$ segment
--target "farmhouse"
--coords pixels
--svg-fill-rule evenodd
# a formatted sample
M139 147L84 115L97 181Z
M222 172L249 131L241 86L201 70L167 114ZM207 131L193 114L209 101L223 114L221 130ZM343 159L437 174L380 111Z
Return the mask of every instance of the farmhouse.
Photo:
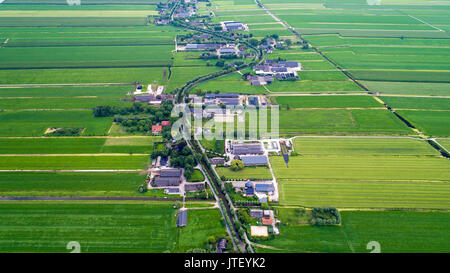
M161 132L162 130L162 126L160 125L155 125L153 126L152 127L152 132L153 134L157 134Z
M263 76L275 76L279 80L294 80L299 78L297 72L301 70L302 66L298 62L292 61L282 61L276 62L272 60L266 60L263 65L258 65L254 66L254 70L256 75Z
M158 187L177 186L179 186L181 182L181 173L182 173L181 169L162 169L159 174L159 176L156 176L154 180L154 184Z

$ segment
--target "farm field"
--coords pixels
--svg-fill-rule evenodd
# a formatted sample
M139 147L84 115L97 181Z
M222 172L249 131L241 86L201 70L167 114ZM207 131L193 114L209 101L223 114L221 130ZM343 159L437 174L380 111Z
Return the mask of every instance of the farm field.
M316 109L312 110L306 109L301 109L292 110L280 110L279 118L280 126L280 133L284 135L298 135L304 133L313 134L311 133L322 134L335 134L335 132L353 134L397 134L404 135L412 132L405 125L386 109Z
M64 111L6 111L0 112L0 136L42 136L48 128L73 127L80 127L85 128L83 135L106 135L111 125L113 118L96 118L92 116L92 110L80 111L62 110Z
M450 139L437 139L437 142L442 145L448 150L450 150Z
M290 108L370 108L379 107L383 108L384 107L371 96L355 96L347 95L345 96L277 96L271 97L279 104L281 108L286 108L288 104Z
M142 170L146 168L150 160L148 155L70 155L30 156L26 155L20 156L10 156L0 155L0 169L5 170L98 170Z
M392 82L370 81L361 81L369 90L383 94L411 95L421 95L444 96L450 96L450 83L431 83L409 82Z
M63 138L59 137L48 137L44 138L0 138L0 154L62 154L115 153L146 153L150 154L153 148L154 141L155 142L161 141L161 137L143 137L107 138L94 138L72 137L67 137Z
M446 252L449 246L446 238L449 234L445 232L449 227L450 214L446 212L413 212L391 211L341 211L342 226L281 225L280 230L281 235L272 240L261 242L280 250L258 248L258 252L343 252L369 253L365 246L371 241L376 241L380 243L382 253L409 252L429 253L438 252ZM290 213L295 209L278 208L281 221L285 220L286 215Z
M428 98L410 97L412 98L404 97L381 97L381 99L395 109L413 109L436 110L450 110L450 98L434 98L426 97Z
M65 197L75 196L142 196L137 190L139 186L145 181L145 176L138 173L67 173L62 173L54 172L50 173L42 172L25 173L11 172L0 172L0 191L2 196L67 196Z
M217 167L216 170L219 176L221 177L225 177L224 181L229 180L244 180L248 179L261 180L271 180L272 178L269 168L265 167L246 167L243 169L239 171L233 171L226 167Z
M175 249L177 235L174 215L175 211L170 203L130 204L111 204L99 203L95 204L75 203L50 203L12 203L0 205L0 233L3 239L0 246L0 251L5 252L71 252L65 248L69 241L78 241L81 246L81 252L162 252ZM143 240L142 234L148 235Z
M450 126L449 128L448 123L450 116L450 112L446 111L445 112L433 111L418 111L400 110L396 112L398 112L409 121L417 128L424 133L431 136L450 136Z
M408 139L380 139L366 138L354 141L350 138L345 140L338 138L299 138L294 141L295 151L300 155L291 157L287 168L283 158L279 156L270 157L271 163L280 186L280 205L323 206L335 206L341 208L446 208L450 206L449 197L450 193L448 172L449 166L448 162L437 153L431 149L425 141ZM317 151L313 147L319 147Z

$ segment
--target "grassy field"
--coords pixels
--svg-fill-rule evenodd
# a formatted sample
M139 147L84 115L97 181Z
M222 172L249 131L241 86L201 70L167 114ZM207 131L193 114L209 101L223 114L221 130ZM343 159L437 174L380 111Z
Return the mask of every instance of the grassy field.
M0 234L3 239L0 243L0 252L71 252L65 248L69 241L76 241L80 243L82 253L100 252L184 252L193 248L204 248L207 237L211 235L219 235L224 236L226 232L220 221L221 217L219 210L208 209L188 212L188 225L177 232L175 210L172 202L119 202L115 203L89 202L49 202L19 203L10 202L0 204Z
M253 180L271 180L272 178L270 171L268 167L263 166L261 167L246 167L242 170L238 171L233 171L226 167L217 167L216 170L220 177L225 177L225 180L244 180L248 179Z
M414 109L437 110L450 110L450 98L435 98L425 97L427 98L419 97L395 97L385 96L380 98L385 102L391 107L395 109Z
M83 135L106 135L112 123L113 118L108 117L104 118L99 118L93 117L91 110L81 111L71 111L68 110L64 111L7 111L0 112L0 136L42 136L48 128L73 127L78 127L85 128Z
M370 96L350 96L344 96L276 96L274 97L276 101L282 108L286 108L288 104L290 108L350 108L354 107L358 108L362 108L383 107L383 106Z
M7 170L89 170L103 169L122 170L126 170L145 169L150 160L148 155L128 155L106 156L101 155L95 156L91 155L69 156L6 156L0 156L0 169Z
M85 138L69 137L65 138L57 137L47 138L0 138L0 154L76 154L99 153L146 153L150 154L153 148L153 143L161 140L161 137L136 137L114 138Z
M438 96L441 95L450 96L450 83L427 83L421 82L393 82L371 81L361 81L362 84L372 91L379 92L382 94L390 94L413 95L434 95Z
M450 136L450 128L448 125L448 121L450 118L450 112L446 111L445 112L429 111L416 111L401 110L396 111L410 122L417 128L424 133L431 136Z
M314 134L335 134L336 132L354 134L406 134L411 133L410 129L391 113L385 109L316 109L312 110L308 109L293 109L289 110L280 110L279 119L281 134L298 135L303 133Z
M138 173L44 173L35 172L31 173L0 173L0 195L3 196L145 196L137 191L139 185L143 184L145 180L145 176Z
M424 141L407 139L380 139L366 138L358 140L335 138L300 138L295 140L295 149L299 156L290 157L289 169L281 156L270 157L271 163L280 186L280 205L324 206L372 208L449 208L450 187L448 172L442 171L450 168L448 161L441 157Z
M405 252L416 252L420 253L429 252L447 252L449 246L446 231L449 227L450 214L446 212L426 212L376 211L341 211L342 221L342 226L281 225L280 230L281 235L270 241L264 241L263 244L277 248L277 250L258 248L258 252L351 252L366 253L371 252L366 247L370 241L376 241L380 243L382 253ZM292 209L279 208L279 213L282 224L284 218Z
M216 235L219 236L224 237L226 234L225 226L221 222L222 217L218 209L203 209L201 210L188 210L188 225L180 229L179 241L178 245L177 252L185 252L190 249L197 248L204 248L205 246L207 237Z
M188 180L188 182L202 182L206 179L205 178L203 174L200 170L196 169L195 169L192 175Z
M171 251L176 248L177 234L175 211L170 203L103 204L73 203L2 203L0 207L0 234L3 239L0 243L0 252L71 252L65 248L69 241L76 241L80 243L82 252L158 252Z

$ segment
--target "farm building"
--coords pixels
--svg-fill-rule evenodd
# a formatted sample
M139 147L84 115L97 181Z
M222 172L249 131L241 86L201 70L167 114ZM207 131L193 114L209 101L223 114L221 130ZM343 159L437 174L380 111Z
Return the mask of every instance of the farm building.
M253 196L254 194L253 184L249 181L247 181L245 185L245 194L248 196Z
M273 184L259 183L258 182L255 186L255 192L260 193L272 193L274 192L274 188Z
M250 209L250 217L259 219L263 217L263 210L256 209L252 209L251 211Z
M180 210L178 214L177 222L177 226L180 227L188 226L187 225L187 210Z
M203 183L185 183L185 191L201 191L205 189L205 184Z
M153 134L157 134L161 132L162 130L162 126L160 125L155 125L153 126L152 127L152 132Z
M262 220L262 224L265 225L272 225L273 223L273 222L272 218L263 218Z
M182 173L181 169L162 169L160 172L159 176L155 176L154 184L158 187L175 186L179 186L181 182L181 173Z
M263 155L259 156L241 156L241 160L244 164L244 166L258 166L267 165L268 163L268 161L267 156Z
M214 165L223 165L225 164L225 160L223 158L219 157L213 157L215 158L211 158L211 164Z
M256 154L262 154L264 153L262 147L260 143L249 143L247 144L236 144L232 146L234 156L235 155L239 155Z
M221 22L223 30L226 31L244 30L248 29L244 26L246 25L241 22L237 21L228 21L224 22Z
M167 194L178 194L180 193L179 188L168 188L164 190L164 193Z

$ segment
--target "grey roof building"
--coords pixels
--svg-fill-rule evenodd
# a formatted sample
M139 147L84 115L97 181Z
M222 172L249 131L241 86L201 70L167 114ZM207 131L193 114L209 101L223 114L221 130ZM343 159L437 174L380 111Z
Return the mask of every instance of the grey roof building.
M251 211L250 209L250 217L255 218L262 218L263 216L263 210L256 209L252 209Z
M187 225L187 210L181 210L180 212L179 210L177 221L177 226L179 227L183 227Z
M256 154L263 154L263 150L261 144L259 143L254 143L250 144L239 144L233 145L233 154L237 155Z
M160 175L156 177L155 176L154 184L158 187L175 186L179 186L181 182L181 169L164 169L160 171Z
M225 160L223 158L219 157L213 157L215 158L211 158L211 163L214 165L221 165L225 164Z
M268 161L267 156L241 156L241 160L244 164L246 166L256 166L267 165L268 163Z
M269 192L273 192L274 190L274 188L273 184L268 184L256 183L255 186L255 191L258 192L265 193Z
M201 183L194 183L196 184L190 183L185 183L185 191L200 191L205 189L205 184Z

